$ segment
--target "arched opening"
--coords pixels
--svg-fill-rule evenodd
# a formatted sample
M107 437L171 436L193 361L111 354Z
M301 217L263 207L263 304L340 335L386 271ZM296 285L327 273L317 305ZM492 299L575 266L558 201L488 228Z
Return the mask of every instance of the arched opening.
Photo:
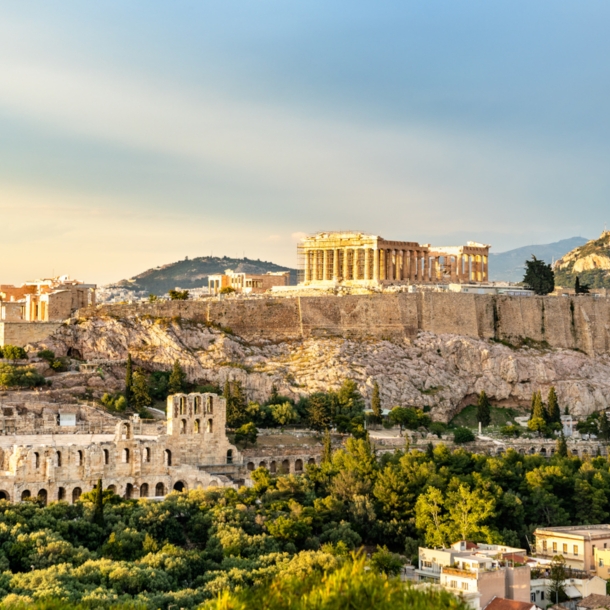
M525 449L523 448L519 448L518 452L520 453L518 454L524 455L525 453Z
M254 471L255 467L254 463L253 462L249 462L248 461L247 466L248 471Z
M536 453L536 451L534 447L532 447L531 449L530 447L529 453L532 455Z
M207 433L212 433L213 431L213 420L208 418L206 428Z
M40 456L38 452L35 452L34 455L34 466L37 470L40 466Z
M545 456L546 456L546 448L544 447L543 446L540 450L540 455Z
M104 461L104 465L108 465L109 463L109 459L110 455L108 450L106 449L103 450Z
M270 464L270 468L269 466L270 473L276 474L277 468L276 461L271 461Z
M83 452L80 450L77 452L76 459L77 466L82 466L83 464Z
M23 501L30 498L31 496L31 492L28 490L24 490L21 495L21 501Z
M185 419L182 419L180 423L180 434L184 435L185 433L186 435L187 427L187 423Z
M555 448L551 448L550 450L550 454L551 456L555 454Z
M149 463L151 460L151 452L150 448L146 447L145 449L144 447L144 453L143 458L144 456L144 462Z
M161 482L156 485L155 490L155 495L156 497L160 497L165 496L165 488L164 484Z
M72 502L75 503L80 497L82 493L82 491L80 487L77 487L73 489L72 496Z
M218 487L218 481L214 479L212 480L211 480L208 487Z
M10 498L8 492L4 491L5 490L0 490L0 500L10 501Z
M122 462L125 463L129 463L130 459L130 451L128 448L124 448L122 454Z
M178 481L174 484L173 489L178 492L182 492L186 490L186 486L183 481Z
M129 424L126 423L122 425L121 430L121 440L125 440L129 439Z
M295 472L302 472L303 470L303 462L301 459L297 459L295 462Z
M39 501L43 506L47 505L48 496L47 491L46 489L42 489L38 491L37 497Z
M227 459L227 464L232 464L233 462L233 451L234 450L230 449L228 451L227 449L226 461Z
M194 413L197 414L200 412L201 406L201 398L200 396L196 396L194 399Z
M181 416L182 415L186 414L186 397L182 396L180 399L180 408L179 412Z
M66 497L66 492L65 488L61 487L58 488L57 497L58 501L65 501Z
M266 461L262 461L259 463L259 467L266 468L267 468L267 464Z
M172 465L172 455L170 450L166 449L164 453L164 463L167 467Z
M211 394L207 403L207 413L212 414L213 412L213 397Z
M286 459L282 461L281 467L281 471L284 475L285 474L289 473L290 469L290 463L288 459Z
M76 348L72 347L69 347L67 351L67 355L69 358L73 358L79 360L83 360L81 352Z
M125 491L125 498L127 499L131 499L133 495L133 485L130 483L129 482L126 486Z
M194 422L194 426L193 430L194 434L199 434L200 432L200 420L198 419L197 418Z
M116 486L113 484L112 484L107 487L107 490L113 492L111 493L116 494Z
M57 451L56 454L56 465L57 467L61 467L62 465L62 456L61 451Z
M310 458L308 461L308 464L311 465L315 465L316 463L315 459L314 458Z
M140 498L144 498L148 497L149 493L149 486L147 483L143 483L140 487Z

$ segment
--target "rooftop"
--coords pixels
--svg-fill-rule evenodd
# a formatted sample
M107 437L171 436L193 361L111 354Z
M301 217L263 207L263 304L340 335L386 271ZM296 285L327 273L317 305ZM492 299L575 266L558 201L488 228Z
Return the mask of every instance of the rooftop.
M490 603L486 606L484 610L530 610L538 608L534 603L530 602L524 602L506 599L504 598L494 597Z
M610 537L610 524L595 524L597 525L564 526L537 528L534 534L537 535L546 535L561 534L565 535L592 538L603 538Z
M601 595L591 594L578 602L578 607L581 608L591 609L592 610L602 608L610 608L610 596L605 595Z

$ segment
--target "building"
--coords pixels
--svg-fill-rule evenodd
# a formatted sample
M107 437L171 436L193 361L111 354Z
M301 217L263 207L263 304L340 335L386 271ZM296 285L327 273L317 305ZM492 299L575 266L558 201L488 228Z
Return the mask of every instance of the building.
M570 607L575 608L574 604L592 595L604 595L606 591L606 581L597 576L580 572L576 572L571 574L564 582L564 590L570 601L564 604L572 603ZM531 601L544 609L554 604L556 600L549 598L549 589L552 583L550 579L546 578L537 578L531 580Z
M596 549L605 549L610 548L610 525L604 524L597 525L566 526L539 528L534 532L536 543L536 555L540 557L551 559L555 556L560 555L564 558L567 566L587 572L596 572L596 566L595 553Z
M231 289L237 293L244 294L261 294L277 286L288 286L290 282L290 272L268 272L264 274L254 274L238 272L229 269L223 274L217 274L208 276L208 286L209 294L216 295L222 292L223 289Z
M539 610L538 606L530 602L524 602L506 599L505 598L495 597L483 610Z
M599 548L595 547L594 554L595 571L598 576L607 580L610 580L610 548Z
M298 247L298 256L300 276L299 283L305 285L333 285L339 283L355 286L402 284L449 283L488 283L488 258L490 245L468 242L465 246L449 247L433 247L428 244L386 240L379 236L355 232L322 232L304 238Z
M73 312L80 308L96 304L95 295L96 286L92 284L85 284L76 280L71 280L67 275L54 278L38 280L27 282L21 286L5 285L0 285L0 321L11 322L60 322L70 317Z
M610 606L610 596L604 594L600 595L592 594L577 602L576 606L576 610L607 610Z
M495 597L524 602L530 601L530 566L511 567L502 559L505 554L524 553L524 549L518 549L501 545L476 544L460 540L449 548L437 549L419 548L419 566L415 572L420 580L425 580L439 583L441 587L463 598L473 610L481 610Z
M166 424L146 423L135 416L129 420L101 422L97 433L81 429L73 418L52 414L47 419L46 433L28 434L22 427L27 424L19 421L20 431L6 430L0 437L0 499L15 501L38 496L44 501L76 501L82 492L91 490L101 478L104 486L123 496L132 498L165 496L169 491L214 486L235 486L232 476L240 476L243 458L235 446L229 443L225 432L226 400L215 394L176 394L168 398Z

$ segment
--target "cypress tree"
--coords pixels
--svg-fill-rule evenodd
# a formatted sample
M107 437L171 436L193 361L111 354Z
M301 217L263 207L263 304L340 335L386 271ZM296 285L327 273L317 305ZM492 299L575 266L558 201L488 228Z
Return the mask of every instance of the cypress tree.
M133 385L133 368L131 354L128 352L126 368L125 387L125 397L129 406L131 404L133 397L133 393L132 389Z
M381 423L382 417L381 404L379 386L376 380L373 385L373 389L371 403L371 407L375 423Z
M541 397L541 391L536 391L538 392L534 392L532 400L532 419L536 418L540 418L546 421L548 416Z
M103 528L105 522L104 522L103 499L103 490L102 479L100 478L97 483L95 490L95 506L93 516L93 522Z
M332 463L332 443L331 434L329 429L327 429L324 436L324 442L322 456L322 463Z
M576 295L580 294L580 283L578 275L575 280L574 288L575 292Z
M169 378L168 385L168 389L170 394L175 394L183 391L185 382L186 376L182 368L178 359L176 359L173 365L171 373Z
M549 390L547 402L548 421L552 423L561 423L561 414L555 389L553 386Z
M602 439L606 440L610 440L610 423L606 414L606 410L602 410L599 414L599 432Z
M557 444L556 451L557 455L563 458L567 457L568 456L568 452L567 443L565 437L562 432L561 437L557 440Z
M477 420L481 423L483 427L489 426L491 422L491 412L490 408L491 406L485 392L481 391L478 401L477 406Z

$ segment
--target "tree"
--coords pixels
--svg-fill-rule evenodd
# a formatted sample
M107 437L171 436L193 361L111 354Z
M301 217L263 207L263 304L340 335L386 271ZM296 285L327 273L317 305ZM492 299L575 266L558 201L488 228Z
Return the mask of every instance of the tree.
M477 408L477 419L483 427L488 427L491 423L491 406L485 392L481 391L478 399Z
M525 261L526 267L526 271L523 280L524 284L528 285L537 295L546 295L553 291L555 287L555 282L554 273L550 265L532 255L531 260Z
M307 419L309 427L316 431L328 430L332 422L332 402L331 397L327 394L322 392L318 392L310 395L308 401L306 409Z
M373 387L371 403L371 407L373 414L374 422L378 424L381 423L382 417L382 413L380 395L379 384L375 380Z
M554 386L550 387L547 400L547 415L549 423L556 423L561 424L561 413L556 393Z
M97 483L95 490L95 505L93 515L93 522L101 527L105 526L104 525L104 520L103 497L103 490L102 479L100 478Z
M547 592L548 599L555 603L559 603L568 599L565 590L564 585L567 575L565 564L565 560L562 555L558 555L553 558L551 565L549 577L550 583Z
M610 424L605 410L602 410L599 414L598 418L599 422L598 428L599 430L599 436L604 440L610 440Z
M174 394L182 392L185 386L186 376L182 368L178 359L176 359L173 366L169 379L168 384L168 390L170 394Z
M485 526L486 521L493 515L495 504L493 497L483 489L471 489L465 484L460 484L457 489L448 493L446 503L448 510L448 520L447 525L452 535L451 540L473 540L487 537ZM452 483L458 480L453 478Z
M589 294L590 292L590 286L587 284L581 284L578 275L575 280L575 286L574 284L575 293L576 295L583 294Z
M365 405L364 399L359 391L356 383L350 379L346 379L343 383L337 394L337 411L336 415L344 415L350 419L363 413Z
M370 561L370 567L376 572L385 574L389 576L397 576L400 572L403 565L403 561L398 554L390 552L386 546L377 546L376 552L372 554Z
M233 428L238 428L243 422L247 407L247 403L241 382L237 381L230 381L226 379L223 394L226 401L226 422L228 427Z
M528 422L528 428L533 431L538 433L538 436L542 436L547 431L547 423L548 413L543 404L540 391L538 391L533 393L532 402L532 414L530 419Z
M148 299L149 303L153 303L158 301L158 299L157 295L151 293L148 295Z
M189 298L189 291L187 290L179 290L173 289L175 290L169 290L168 293L170 300L188 300Z
M427 491L419 496L416 503L416 527L421 531L425 532L425 541L428 546L445 548L447 539L446 517L443 513L443 508L445 504L445 500L441 491L435 487L429 487Z
M474 433L468 428L464 427L457 427L454 432L454 443L458 444L462 444L474 441L475 437Z
M294 422L298 421L299 417L298 413L293 405L289 401L282 404L274 404L270 407L273 420L282 427Z
M332 440L330 430L326 429L324 436L324 441L322 455L322 464L330 464L332 461L333 450L332 449Z
M132 354L128 353L127 358L126 368L125 387L125 397L128 405L131 405L133 398L133 367L131 355Z
M149 392L147 380L146 376L140 371L135 371L133 375L132 393L133 399L133 405L138 411L142 411L147 407L151 405L152 401Z
M258 431L254 423L250 422L243 425L236 430L235 437L235 442L243 442L245 449L249 443L253 445L256 444L258 433Z
M2 349L4 358L13 361L27 359L27 354L23 347L6 344Z

